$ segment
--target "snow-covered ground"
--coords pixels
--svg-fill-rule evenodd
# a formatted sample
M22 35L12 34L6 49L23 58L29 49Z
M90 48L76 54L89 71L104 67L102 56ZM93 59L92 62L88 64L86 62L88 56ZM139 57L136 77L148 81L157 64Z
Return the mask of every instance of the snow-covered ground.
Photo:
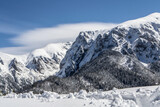
M33 94L32 92L28 93L20 94L16 94L12 93L5 96L1 96L0 99L0 107L47 107L160 107L160 86L151 86L149 87L140 87L136 88L120 89L114 89L110 91L100 92L102 91L95 92L91 92L81 91L77 93L73 93L60 95L56 93L50 92L46 92L42 94Z

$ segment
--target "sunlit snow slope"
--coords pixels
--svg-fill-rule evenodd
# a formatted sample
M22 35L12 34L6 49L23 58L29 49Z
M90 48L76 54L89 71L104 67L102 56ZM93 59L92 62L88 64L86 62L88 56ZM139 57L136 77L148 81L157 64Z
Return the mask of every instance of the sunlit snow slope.
M135 88L121 89L123 90L114 89L110 91L101 91L91 92L81 91L77 93L63 94L59 94L51 92L46 92L42 94L33 94L32 92L28 93L20 94L14 94L12 93L2 97L0 97L0 106L5 107L36 107L34 106L43 107L76 107L74 106L79 107L160 107L160 87L158 86L151 86L149 87L143 87Z
M59 73L59 75L63 77L72 75L73 74L77 71L84 65L97 57L102 51L107 50L113 50L119 52L123 55L131 55L135 57L144 65L150 69L150 66L152 69L154 65L158 66L160 65L158 61L160 60L159 55L160 57L160 13L154 13L145 17L134 20L132 20L122 23L115 27L109 30L93 31L91 31L81 32L69 50L66 54L65 58L62 60L61 65L61 69ZM126 66L126 68L130 69L134 68L132 63L127 63L130 62L126 59L120 64Z
M31 84L37 81L42 80L52 75L55 75L59 70L59 65L61 61L69 47L70 47L71 43L58 43L54 44L50 44L43 48L34 50L34 51L25 55L18 55L20 56L6 54L4 53L0 53L0 93L7 93L11 91L16 91L20 89L24 86Z

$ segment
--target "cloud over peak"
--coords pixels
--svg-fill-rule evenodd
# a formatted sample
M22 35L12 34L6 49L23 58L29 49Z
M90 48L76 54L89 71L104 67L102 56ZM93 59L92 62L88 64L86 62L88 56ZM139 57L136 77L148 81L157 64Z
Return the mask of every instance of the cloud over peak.
M20 54L28 52L34 49L42 47L50 43L65 42L70 41L74 41L75 39L78 35L80 31L91 31L103 29L108 29L113 27L117 25L116 24L110 23L100 23L94 22L92 23L84 23L68 24L64 24L53 27L45 28L38 28L21 33L20 35L16 37L11 39L12 42L16 44L21 45L21 47L17 47L17 49L22 52L19 52L19 54ZM16 53L14 50L15 50L16 47L14 47L14 49L11 49L10 47L8 48L0 48L0 51L8 53L18 54L16 50ZM26 47L26 50L22 48L23 45L25 49ZM12 50L13 50L13 51L9 51Z

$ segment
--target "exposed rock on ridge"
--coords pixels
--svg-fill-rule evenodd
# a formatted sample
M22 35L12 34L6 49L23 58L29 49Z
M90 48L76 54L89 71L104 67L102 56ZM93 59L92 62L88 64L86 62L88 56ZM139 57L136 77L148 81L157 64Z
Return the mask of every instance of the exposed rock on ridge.
M69 48L71 44L72 43L59 43L55 44L50 44L48 45L44 48L35 50L29 54L17 56L13 55L3 54L5 53L0 53L0 93L6 94L12 91L16 92L21 89L25 86L27 85L31 85L35 82L41 80L43 80L49 77L49 76L56 75L56 74L59 70L59 65L66 52Z
M60 73L59 71L59 76L64 77L70 76L71 75L78 71L81 67L92 60L98 56L98 54L105 50L114 50L119 52L123 54L124 55L132 55L136 57L139 61L147 66L151 63L158 61L159 61L160 51L160 13L154 13L150 15L143 18L138 19L125 22L110 30L99 31L91 32L81 32L72 46L67 52L65 57L62 61L60 66L61 68Z

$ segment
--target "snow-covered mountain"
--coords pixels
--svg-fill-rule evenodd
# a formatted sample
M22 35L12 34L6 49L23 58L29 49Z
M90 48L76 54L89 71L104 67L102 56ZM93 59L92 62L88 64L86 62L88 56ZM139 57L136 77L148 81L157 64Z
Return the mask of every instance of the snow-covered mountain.
M62 43L50 44L43 48L34 50L30 53L23 55L18 55L20 56L6 54L4 53L0 53L0 92L3 93L7 93L11 91L16 91L27 85L30 85L37 81L46 79L48 77L56 74L59 70L59 65L65 54L68 49L70 48L71 44L71 43L67 42L69 43Z
M156 68L152 66L154 66L159 67L160 53L160 13L154 13L145 17L134 20L129 21L122 23L115 27L109 30L93 31L80 32L80 33L76 40L71 47L67 52L65 57L62 61L60 65L61 71L60 69L59 76L64 77L69 76L73 74L79 70L82 66L96 58L99 54L105 50L113 50L119 52L123 55L130 55L137 58L143 65L150 69L151 68ZM126 59L122 59L124 60L118 64L124 65L127 68L132 69L133 67L133 63Z
M143 18L138 19L125 22L109 30L91 31L81 32L74 43L73 43L71 47L67 52L64 58L60 64L60 70L56 76L52 76L42 81L37 82L27 88L24 92L32 91L35 93L41 93L45 91L53 91L59 93L79 92L81 89L89 91L98 90L104 90L104 91L112 89L115 87L118 88L134 87L141 86L147 86L151 85L160 84L160 58L159 60L160 52L160 13L154 13L150 15ZM64 76L66 78L60 78Z
M19 56L15 56L2 53L0 55L0 70L1 68L0 77L0 92L6 93L10 91L23 92L32 91L36 93L40 93L46 91L52 91L62 93L76 92L82 89L89 91L98 90L109 90L114 87L121 88L137 86L142 86L160 84L160 45L160 13L154 13L150 15L143 18L138 19L125 22L113 28L108 30L104 30L90 31L81 32L73 44L69 43L63 44L51 44L46 47L42 49L38 49L26 55ZM60 78L62 77L68 77L66 78Z

